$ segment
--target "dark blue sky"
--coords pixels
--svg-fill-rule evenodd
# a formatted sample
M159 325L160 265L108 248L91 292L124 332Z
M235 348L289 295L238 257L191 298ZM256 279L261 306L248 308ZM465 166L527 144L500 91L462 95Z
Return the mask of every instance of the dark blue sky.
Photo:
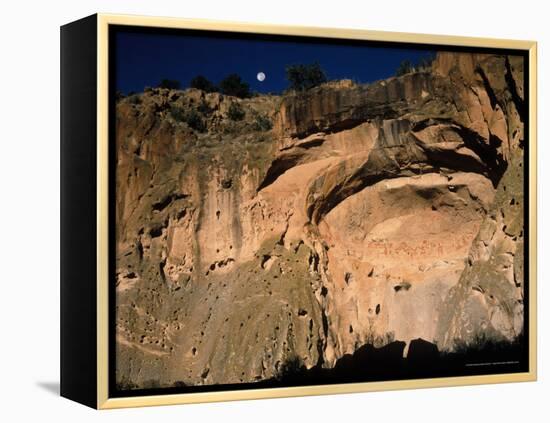
M195 75L202 74L216 84L230 73L237 73L250 85L252 90L260 92L280 92L289 86L285 76L285 67L290 64L319 62L327 74L329 80L349 78L359 82L370 82L392 76L401 61L406 59L415 62L431 53L425 50L401 49L360 45L350 45L274 40L258 40L243 38L216 36L198 36L186 34L160 34L118 31L114 33L116 46L116 90L126 93L131 91L142 92L145 86L156 86L163 78L179 80L184 89ZM265 82L259 82L256 77L258 72L264 72L266 76Z

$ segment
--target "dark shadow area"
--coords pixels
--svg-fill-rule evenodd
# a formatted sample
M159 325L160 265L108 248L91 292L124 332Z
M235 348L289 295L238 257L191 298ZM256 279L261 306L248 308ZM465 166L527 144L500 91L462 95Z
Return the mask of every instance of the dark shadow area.
M317 366L307 370L296 358L283 364L279 377L274 380L259 382L258 385L275 386L289 386L362 382L478 375L497 373L506 373L527 371L521 338L514 342L500 342L477 340L470 346L459 346L454 353L441 353L436 345L421 339L411 340L406 358L402 357L406 344L398 340L378 349L372 345L364 345L351 354L347 354L338 360L333 368L328 369Z
M411 340L406 358L402 357L406 346L405 342L395 341L379 348L369 344L361 346L352 354L346 354L336 362L333 368L323 368L321 363L308 370L298 357L292 357L280 365L278 377L253 383L218 385L189 386L180 381L170 388L159 388L157 384L149 384L149 389L137 389L133 386L123 384L113 396L135 396L155 394L185 393L281 387L320 385L430 378L498 374L521 372L528 371L526 355L527 351L521 336L515 342L504 341L498 342L477 338L471 345L458 345L454 353L441 353L435 344L421 339Z
M58 396L60 395L60 383L56 381L54 382L36 382L36 386L37 386L51 394Z

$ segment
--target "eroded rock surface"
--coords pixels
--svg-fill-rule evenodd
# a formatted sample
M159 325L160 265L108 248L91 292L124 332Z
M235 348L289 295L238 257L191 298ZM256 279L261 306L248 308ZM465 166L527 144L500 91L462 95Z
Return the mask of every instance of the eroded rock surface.
M440 350L450 350L483 337L513 340L523 329L523 180L524 106L522 58L439 52L432 69L361 86L348 81L331 82L303 93L240 99L194 90L179 91L156 89L117 101L117 332L117 383L125 388L252 382L277 377L288 360L297 360L306 367L333 367L339 359L366 344L382 347L395 339L407 343L419 338L436 344ZM182 122L180 114L197 110L203 126ZM241 120L229 118L230 103L238 103L245 115Z

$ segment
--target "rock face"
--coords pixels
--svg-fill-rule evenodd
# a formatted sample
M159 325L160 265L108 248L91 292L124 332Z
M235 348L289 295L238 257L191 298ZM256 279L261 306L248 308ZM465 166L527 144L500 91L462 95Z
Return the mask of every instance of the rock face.
M503 56L439 53L431 69L360 86L348 81L331 82L302 93L240 99L194 90L179 91L155 89L117 101L116 242L116 381L121 388L138 388L252 382L278 377L288 361L297 361L306 368L332 368L342 357L367 344L381 347L397 339L408 344L420 338L448 351L483 339L514 340L523 330L523 149L524 135L523 58ZM231 114L235 107L245 114Z

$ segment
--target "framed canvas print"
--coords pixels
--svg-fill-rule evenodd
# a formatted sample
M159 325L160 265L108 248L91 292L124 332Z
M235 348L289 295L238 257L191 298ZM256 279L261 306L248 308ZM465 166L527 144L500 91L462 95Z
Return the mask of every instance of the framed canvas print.
M536 44L532 42L302 27L282 27L164 18L94 15L61 27L61 394L94 408L103 408L536 380Z

